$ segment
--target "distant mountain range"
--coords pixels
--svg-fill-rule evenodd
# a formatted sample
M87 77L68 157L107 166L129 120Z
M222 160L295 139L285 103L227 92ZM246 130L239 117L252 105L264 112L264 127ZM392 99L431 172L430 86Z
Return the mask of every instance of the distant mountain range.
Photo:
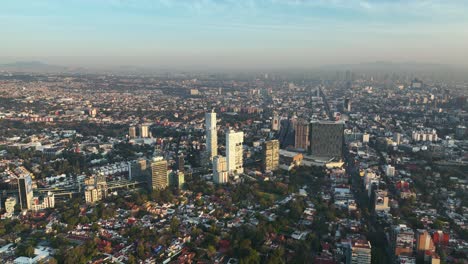
M10 63L0 64L0 70L4 71L23 72L58 72L56 73L65 72L71 72L69 71L73 69L72 68L63 66L53 65L48 64L38 61L17 61L19 62L14 62Z
M468 73L468 68L465 66L454 66L450 65L406 62L401 63L380 61L374 62L354 64L343 64L325 65L308 69L303 69L297 68L298 71L306 72L310 71L315 72L351 71L365 73L427 73L447 73L449 72L457 74L462 73ZM0 71L35 73L102 73L125 74L150 74L166 72L177 72L176 68L172 70L155 67L126 66L118 65L107 68L89 68L53 65L39 61L18 61L16 62L0 64ZM293 69L285 70L288 72ZM252 72L250 69L245 71ZM275 71L281 71L279 68ZM262 72L262 69L257 70ZM240 71L238 69L233 71Z

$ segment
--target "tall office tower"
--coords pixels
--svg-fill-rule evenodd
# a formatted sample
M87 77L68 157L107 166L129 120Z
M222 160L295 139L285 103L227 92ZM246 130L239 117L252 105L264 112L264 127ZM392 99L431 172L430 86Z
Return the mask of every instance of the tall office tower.
M277 140L272 140L270 141L266 141L263 146L263 153L262 157L263 161L263 170L266 171L273 171L278 169L279 167L279 141Z
M311 122L310 135L310 152L313 156L328 159L334 158L337 159L341 159L343 154L344 134L344 122L322 121L315 121Z
M140 125L140 137L143 138L149 138L149 126L145 124L141 124L143 125Z
M393 136L393 141L398 145L402 144L401 143L401 134L399 133L394 133Z
M298 121L295 128L295 148L297 149L308 150L309 146L309 123L308 123L304 121Z
M275 131L279 131L280 129L280 119L279 115L275 113L272 120L272 130Z
M136 138L137 136L136 131L136 127L134 126L130 126L129 129L129 138L132 139Z
M169 181L169 185L177 188L180 189L182 188L185 182L185 176L183 172L179 171L175 171L170 173Z
M207 153L210 161L214 158L213 157L217 155L217 139L216 118L216 114L215 112L205 113L206 138Z
M370 137L371 136L367 133L364 133L362 137L362 142L365 143L369 143Z
M177 170L182 171L180 172L184 172L185 160L185 158L183 154L180 154L177 159Z
M244 132L235 132L231 130L226 133L226 156L227 162L228 172L234 174L238 174L243 173L243 142Z
M343 109L347 112L351 112L351 100L348 98L347 97L344 101L343 105Z
M282 148L294 147L295 143L295 129L297 121L297 118L293 116L289 119L284 119L280 121L279 141Z
M18 178L19 201L22 210L25 209L31 209L33 197L32 183L32 179L30 174L26 174Z
M395 175L395 167L391 165L386 165L385 168L385 172L387 177L394 177Z
M402 255L405 256L412 256L413 252L414 236L414 231L410 228L405 225L401 224L400 225L394 226L391 233L391 238L390 243L392 255L393 255L395 259Z
M371 262L371 243L365 240L357 240L352 242L351 249L351 257L347 259L347 264L370 264Z
M417 251L421 252L426 251L435 251L435 246L430 234L426 231L428 230L417 230L416 241L417 246L416 247Z
M215 156L213 159L213 181L218 184L223 184L228 182L228 177L227 162L225 157L221 156Z
M160 190L166 188L168 185L168 178L167 161L162 158L164 157L155 157L152 162L151 165L151 169L152 173L151 178L151 189L154 190L158 189Z
M16 203L17 203L15 198L13 197L8 197L5 202L5 207L4 205L7 215L12 215L15 209Z

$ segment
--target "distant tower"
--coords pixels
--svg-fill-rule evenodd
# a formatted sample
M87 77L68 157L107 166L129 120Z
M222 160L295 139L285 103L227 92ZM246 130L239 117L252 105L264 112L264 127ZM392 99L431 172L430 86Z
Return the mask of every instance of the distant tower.
M142 124L140 127L140 137L143 138L149 138L149 126L145 124Z
M205 115L206 137L207 152L209 160L211 161L215 155L216 157L217 155L217 139L216 118L216 114L213 110L213 112L207 113Z
M280 119L279 115L275 113L273 117L272 124L272 130L275 131L279 131L280 129Z
M226 152L227 164L229 173L238 174L243 173L243 141L244 133L240 132L228 131L226 134Z
M222 156L215 156L213 159L213 181L218 184L228 183L228 178L227 163L226 158Z
M165 189L168 185L168 178L167 161L162 158L164 157L157 157L155 158L154 158L151 164L151 170L152 174L151 177L151 188L152 190L161 189Z
M322 121L315 121L311 122L310 133L310 146L311 151L310 151L313 156L318 157L329 159L334 158L341 159L343 154L344 134L344 122Z
M129 129L129 138L132 139L136 138L137 134L136 133L136 127L134 126L130 126Z
M279 141L277 140L272 140L270 141L266 141L263 146L263 153L262 157L263 163L263 170L266 171L273 171L278 169L279 167Z
M180 172L184 172L185 168L184 170L185 162L185 158L183 154L181 154L178 156L177 163L177 170L182 171Z
M297 122L295 130L295 148L298 149L306 150L308 149L310 144L309 141L309 123L305 122Z
M18 179L18 180L19 202L22 210L27 209L31 209L32 205L33 195L32 184L32 180L31 175L27 174L19 178Z

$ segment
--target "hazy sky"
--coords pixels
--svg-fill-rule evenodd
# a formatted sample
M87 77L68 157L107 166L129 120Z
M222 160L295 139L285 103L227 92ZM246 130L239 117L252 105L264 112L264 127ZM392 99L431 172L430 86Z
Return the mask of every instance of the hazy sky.
M401 62L405 61L468 65L468 0L28 0L1 0L0 5L0 61L25 60L41 60L58 64L94 66L125 65L180 67L308 67L324 64L355 63L381 60Z

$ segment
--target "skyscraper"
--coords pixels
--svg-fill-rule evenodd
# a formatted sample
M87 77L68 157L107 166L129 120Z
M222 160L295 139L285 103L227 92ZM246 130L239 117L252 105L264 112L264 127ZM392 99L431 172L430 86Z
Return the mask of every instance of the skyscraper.
M206 137L207 155L210 161L214 158L213 157L217 155L217 139L216 118L216 114L215 112L205 113L205 115Z
M279 141L277 140L272 140L270 141L266 141L263 145L263 153L262 157L263 161L263 170L266 171L273 171L278 169L279 167Z
M350 262L346 262L348 263L357 264L370 264L371 262L371 243L365 240L357 240L352 242L351 255Z
M162 158L164 157L155 157L152 162L151 165L151 173L152 171L151 180L151 189L153 190L166 188L168 185L168 178L167 161Z
M313 156L328 159L334 158L337 159L341 159L343 153L344 127L344 123L340 122L326 121L312 121L310 129L310 152Z
M231 130L226 133L226 151L227 165L229 173L236 174L243 173L243 142L244 132L235 132Z
M140 127L140 137L143 138L149 138L149 126L145 124L142 124Z
M31 175L27 174L18 178L19 201L22 210L25 209L31 209L33 197L32 182Z
M297 149L308 150L309 146L309 123L303 121L299 121L296 123L295 134L295 148Z
M275 131L279 131L280 129L280 119L279 115L275 113L272 120L272 130Z
M228 177L227 162L225 157L221 156L215 156L213 159L213 181L218 184L228 183Z
M412 256L413 252L414 238L414 231L410 228L405 225L401 224L393 227L391 231L391 241L390 245L393 256L396 258L401 255Z
M136 138L137 134L136 133L136 127L134 126L130 126L129 129L129 138L132 139Z

